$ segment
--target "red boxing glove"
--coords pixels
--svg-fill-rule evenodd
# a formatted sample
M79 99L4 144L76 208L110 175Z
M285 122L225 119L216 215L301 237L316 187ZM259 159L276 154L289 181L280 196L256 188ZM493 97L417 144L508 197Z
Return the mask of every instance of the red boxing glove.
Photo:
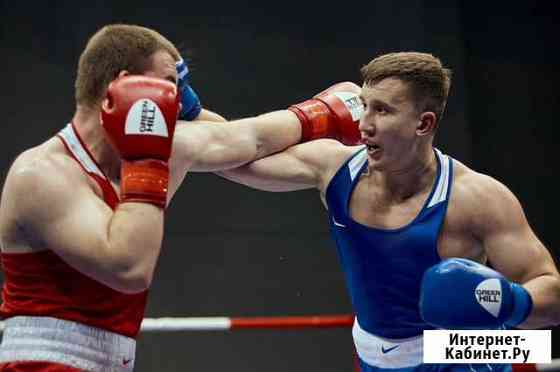
M314 98L292 106L287 109L296 114L302 125L302 135L301 142L304 142L320 138L334 138L347 145L356 145L360 143L359 121L363 113L363 106L359 97L361 90L359 86L351 82L343 82L337 84L318 94Z
M102 125L109 141L120 155L123 160L121 170L121 198L123 202L130 201L151 203L164 208L166 204L169 174L168 165L176 122L180 108L180 98L178 94L176 85L166 80L139 75L132 75L116 79L108 86L106 99L103 101L100 115Z

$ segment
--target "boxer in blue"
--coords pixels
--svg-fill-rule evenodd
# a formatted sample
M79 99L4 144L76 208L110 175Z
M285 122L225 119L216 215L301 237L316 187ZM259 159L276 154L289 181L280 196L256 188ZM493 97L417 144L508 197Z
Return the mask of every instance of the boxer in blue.
M409 52L379 56L361 69L364 79L361 95L363 110L358 128L364 145L348 146L332 140L322 139L298 145L240 168L220 173L226 178L261 190L284 191L317 188L328 211L332 235L335 241L356 316L353 335L363 371L394 370L511 370L511 365L422 365L422 330L438 328L461 329L496 329L504 327L538 328L560 323L560 277L550 254L530 228L520 203L508 188L493 178L477 172L433 148L433 139L444 111L449 90L451 73L433 55ZM487 303L485 293L492 295L497 302Z

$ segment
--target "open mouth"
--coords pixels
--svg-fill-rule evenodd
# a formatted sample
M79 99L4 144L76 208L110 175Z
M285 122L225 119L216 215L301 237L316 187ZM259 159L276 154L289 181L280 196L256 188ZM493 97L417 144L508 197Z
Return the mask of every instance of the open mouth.
M377 150L381 148L377 145L373 144L366 144L367 150L370 152L376 151Z

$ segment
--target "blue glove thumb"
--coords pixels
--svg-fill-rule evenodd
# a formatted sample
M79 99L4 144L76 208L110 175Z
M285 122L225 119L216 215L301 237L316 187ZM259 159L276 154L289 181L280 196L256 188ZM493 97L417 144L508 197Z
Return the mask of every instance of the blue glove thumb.
M176 66L178 79L178 89L181 94L181 98L182 108L178 118L181 120L185 120L189 121L195 119L200 114L202 107L198 95L194 91L189 84L189 77L190 75L188 67L185 61L182 58L176 62Z

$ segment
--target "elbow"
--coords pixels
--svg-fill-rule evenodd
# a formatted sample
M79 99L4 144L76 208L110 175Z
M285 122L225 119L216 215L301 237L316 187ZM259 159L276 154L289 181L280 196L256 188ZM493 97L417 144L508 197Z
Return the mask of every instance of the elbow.
M257 160L270 154L270 145L265 141L260 138L257 134L250 130L249 132L238 135L234 148L236 149L235 162L235 168Z
M122 293L129 294L134 294L143 292L149 289L151 285L153 277L153 272L148 270L129 270L131 271L120 272L115 275L114 282L111 287L115 290Z
M273 145L269 144L264 141L260 139L257 139L254 144L254 160L257 160L265 157L275 152L279 151L279 149L275 149Z
M119 292L127 294L133 294L145 291L149 288L152 282L155 265L149 262L136 259L133 257L129 257L126 259L122 259L117 262L113 262L109 269L109 277L106 284L113 289Z
M530 328L540 328L560 325L560 277L557 273L545 275L541 276L539 282L531 285L532 289L533 311L532 313L538 321Z
M555 283L554 290L555 298L554 302L553 300L554 305L552 305L553 309L552 313L554 314L553 318L553 324L556 326L560 325L560 276L556 275L554 279Z

